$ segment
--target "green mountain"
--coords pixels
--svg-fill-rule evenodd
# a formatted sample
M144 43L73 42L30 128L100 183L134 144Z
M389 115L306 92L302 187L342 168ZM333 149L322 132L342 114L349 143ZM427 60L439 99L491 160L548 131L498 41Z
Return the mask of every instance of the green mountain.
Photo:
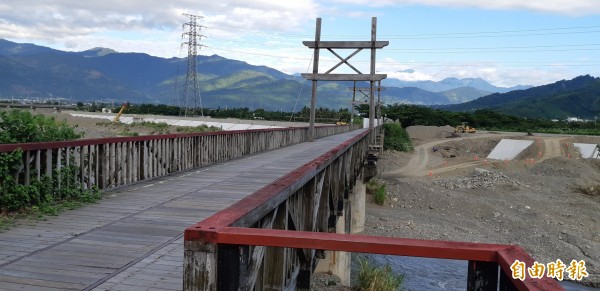
M600 79L587 75L577 77L571 80L563 80L550 84L523 90L519 90L501 94L497 93L482 97L472 101L461 104L455 105L442 106L441 108L453 111L471 111L479 109L490 109L508 114L531 118L564 119L568 117L577 117L587 119L593 119L599 115L600 111Z
M178 104L187 71L187 60L180 58L161 58L139 53L120 53L107 48L95 48L80 52L67 52L30 44L22 44L0 39L0 98L37 98L60 97L78 101L93 101L113 99L117 102ZM213 55L197 57L199 87L201 92L203 107L234 107L263 108L269 110L291 110L295 105L298 109L310 104L311 83L295 75L289 75L265 66L255 66L244 62ZM481 79L458 79L450 78L439 82L428 82L428 86L447 89L441 92L433 92L413 87L400 88L389 86L382 93L382 98L387 104L401 103L431 105L461 103L488 93L476 88L493 86ZM333 108L349 107L352 99L351 82L318 82L317 106ZM361 87L366 87L368 83L356 84ZM364 97L358 92L357 100Z
M404 81L396 79L386 79L382 81L383 86L404 87L414 87L431 92L442 92L464 87L468 87L492 93L494 92L499 93L504 93L515 90L520 90L529 88L532 86L526 86L520 85L508 88L500 87L495 86L480 78L466 78L462 79L454 78L447 78L440 81ZM479 97L484 95L480 95Z
M448 102L445 102L445 104L457 104L471 101L480 97L488 95L492 93L492 92L479 89L472 87L460 87L440 92L440 93L448 98Z

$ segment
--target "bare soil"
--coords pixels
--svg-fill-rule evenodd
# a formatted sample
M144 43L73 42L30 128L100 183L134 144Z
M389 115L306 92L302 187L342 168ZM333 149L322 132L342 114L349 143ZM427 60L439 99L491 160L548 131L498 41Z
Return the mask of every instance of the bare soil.
M408 131L415 144L414 153L386 152L379 162L380 177L388 186L388 198L385 206L378 206L368 199L366 229L365 234L410 238L521 245L536 261L545 264L560 259L568 264L572 260L585 260L589 275L582 283L600 288L600 160L580 159L572 146L572 142L600 143L600 137L577 137L552 135L531 137L513 133L488 133L462 134L461 138L451 139L445 138L448 127L408 127ZM489 161L485 158L500 139L508 137L518 139L533 139L534 144L513 161ZM438 147L437 152L432 151L434 146Z

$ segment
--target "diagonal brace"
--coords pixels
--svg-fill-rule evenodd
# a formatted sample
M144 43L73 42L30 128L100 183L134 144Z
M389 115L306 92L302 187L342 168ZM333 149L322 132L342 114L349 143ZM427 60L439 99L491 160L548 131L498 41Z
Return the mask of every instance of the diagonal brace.
M330 48L326 49L331 52L334 55L341 60L340 62L323 74L328 74L330 73L343 64L345 64L359 74L363 74L362 73L348 62L348 60L357 54L363 49L359 48L354 52L347 57L343 58Z

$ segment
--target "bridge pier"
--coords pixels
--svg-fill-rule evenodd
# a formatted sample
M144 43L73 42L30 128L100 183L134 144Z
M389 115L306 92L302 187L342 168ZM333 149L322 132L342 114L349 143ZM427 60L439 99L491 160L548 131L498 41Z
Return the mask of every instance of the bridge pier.
M364 182L363 177L364 175L362 170L357 178L350 197L351 213L351 234L359 233L363 231L365 226L366 200L366 185Z
M316 266L315 273L329 273L336 276L340 278L342 286L351 286L351 253L342 251L325 251L325 258L320 260ZM335 229L336 229L335 233L345 234L347 229L345 215L338 217Z

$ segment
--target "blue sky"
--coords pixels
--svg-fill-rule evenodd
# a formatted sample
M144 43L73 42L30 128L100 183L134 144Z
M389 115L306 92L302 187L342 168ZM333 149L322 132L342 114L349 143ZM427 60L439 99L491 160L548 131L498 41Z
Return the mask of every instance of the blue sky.
M315 17L323 17L322 40L369 40L371 16L378 17L378 40L389 40L390 45L378 52L377 71L405 80L440 80L448 77L471 78L480 77L498 86L511 86L519 84L540 85L585 74L600 76L600 6L595 0L493 0L485 1L463 0L338 0L258 1L224 0L214 2L181 0L166 1L150 0L130 0L125 3L119 0L89 1L58 0L54 1L24 0L18 1L8 0L0 4L0 37L19 42L30 42L59 49L78 51L96 47L108 47L123 52L142 52L161 57L184 57L186 51L180 48L182 25L186 20L180 13L190 13L205 16L200 22L204 27L201 54L216 54L258 65L265 65L290 73L308 72L312 52L300 42L314 38ZM360 70L368 71L368 53L364 52L352 59ZM334 55L323 51L321 69L336 63Z

